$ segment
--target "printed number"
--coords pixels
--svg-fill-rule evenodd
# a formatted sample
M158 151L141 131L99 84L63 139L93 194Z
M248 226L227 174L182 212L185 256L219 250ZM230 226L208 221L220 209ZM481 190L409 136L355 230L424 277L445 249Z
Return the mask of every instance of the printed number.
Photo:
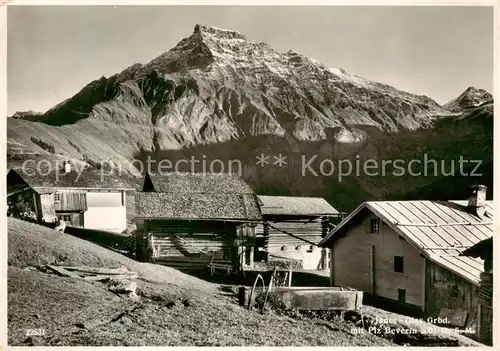
M27 329L26 331L26 335L29 336L41 336L45 335L45 330L43 329Z

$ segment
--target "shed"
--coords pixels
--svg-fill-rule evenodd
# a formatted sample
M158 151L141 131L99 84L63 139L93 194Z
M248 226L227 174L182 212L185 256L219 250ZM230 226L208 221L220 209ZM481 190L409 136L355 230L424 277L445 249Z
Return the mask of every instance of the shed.
M211 173L188 173L174 172L163 175L146 174L142 191L136 194L136 222L139 232L137 239L137 252L140 260L150 260L179 268L194 269L206 268L209 263L226 265L236 268L242 267L244 241L253 233L253 226L262 219L256 196L251 188L238 176L229 174Z
M478 319L476 335L479 341L488 345L492 345L493 339L493 237L483 240L471 247L463 251L461 255L470 257L481 258L484 262L484 270L480 275L480 282L478 294Z
M320 249L317 245L330 230L330 219L341 214L323 198L314 197L270 196L258 195L263 218L263 223L257 226L254 248L250 248L248 263L256 262L291 261L297 264L292 267L308 270L318 270L328 269L328 251Z
M483 268L482 259L460 256L461 251L493 235L493 202L484 200L481 204L483 212L477 212L477 206L472 206L470 201L422 201L372 201L363 203L341 222L319 245L331 248L331 285L348 286L365 292L383 300L395 302L401 311L408 311L407 306L424 315L431 316L448 315L451 325L460 326L475 326L476 322L480 276Z
M120 233L127 230L127 220L126 201L127 191L134 191L133 187L117 175L88 170L72 170L68 172L57 170L45 170L30 168L16 168L10 170L7 175L7 191L10 214L19 217L30 217L40 223L47 222L52 222L57 219L64 220L68 225L76 227L116 232Z

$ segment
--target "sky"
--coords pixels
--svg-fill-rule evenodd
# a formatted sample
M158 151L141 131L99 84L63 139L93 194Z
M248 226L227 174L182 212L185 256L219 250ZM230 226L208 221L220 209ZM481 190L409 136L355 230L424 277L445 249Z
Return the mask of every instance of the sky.
M181 39L191 35L196 23L240 31L252 42L266 42L277 51L284 52L293 49L321 62L329 67L342 68L348 72L373 80L389 84L411 93L427 95L442 104L458 96L469 86L493 91L493 7L449 7L337 6L321 7L277 6L171 6L8 6L7 17L8 35L7 60L8 116L17 111L33 110L43 112L76 93L88 83L103 76L113 75L135 63L145 63L174 47Z

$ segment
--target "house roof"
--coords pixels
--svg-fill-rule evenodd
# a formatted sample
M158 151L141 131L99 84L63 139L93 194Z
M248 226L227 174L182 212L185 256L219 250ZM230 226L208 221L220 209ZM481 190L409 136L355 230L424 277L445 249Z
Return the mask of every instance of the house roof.
M150 179L154 190L136 193L135 199L136 203L136 214L137 218L161 219L196 220L258 221L262 219L261 212L259 208L257 198L253 191L243 179L235 175L208 173L170 173L162 176L147 174L145 183Z
M74 188L97 189L125 189L130 190L135 189L129 183L119 176L105 172L102 173L98 171L82 170L78 171L74 170L68 173L63 173L56 170L49 172L44 172L33 169L27 169L15 168L8 173L14 172L28 185L37 192L42 193L51 192L58 188Z
M280 196L272 196L258 195L258 198L261 202L261 210L263 215L305 215L309 216L330 215L334 215L339 212L329 204L325 199L316 197L302 197Z
M216 220L239 221L257 221L262 219L255 195L249 194L217 194L195 193L169 193L139 192L135 194L136 212L136 217L140 218L155 219L198 220Z
M252 188L240 177L234 174L222 173L198 173L176 172L172 172L162 175L149 173L145 176L150 178L155 191L161 193L205 193L222 194L226 193L235 194L254 194Z
M472 246L482 240L492 237L493 233L493 201L486 201L486 214L483 218L479 218L467 209L467 201L374 201L363 203L340 223L320 242L319 246L324 246L336 238L351 221L356 216L363 210L369 210L379 217L395 231L422 253L425 257L473 283L478 285L480 278L480 274L483 270L483 264L481 260L476 258L460 256L460 252L464 249Z
M493 237L490 237L490 238L483 240L469 248L465 250L461 253L461 256L465 256L477 258L478 257L484 260L487 259L492 259L493 257Z

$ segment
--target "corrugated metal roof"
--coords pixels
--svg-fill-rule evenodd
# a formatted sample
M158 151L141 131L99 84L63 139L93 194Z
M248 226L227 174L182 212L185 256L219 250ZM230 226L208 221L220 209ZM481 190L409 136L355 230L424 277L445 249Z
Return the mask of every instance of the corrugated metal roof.
M334 215L339 212L329 204L325 199L317 197L302 197L280 196L272 196L258 195L259 200L262 202L261 209L263 215L308 215L312 216L317 215Z
M432 261L446 268L460 276L476 284L479 282L479 276L483 269L482 260L470 257L459 256L461 251L493 235L493 201L486 201L486 214L482 219L475 215L467 209L467 201L380 201L366 202L360 206L327 235L320 245L324 245L334 238L337 233L355 216L363 209L366 208L378 216L416 248Z

